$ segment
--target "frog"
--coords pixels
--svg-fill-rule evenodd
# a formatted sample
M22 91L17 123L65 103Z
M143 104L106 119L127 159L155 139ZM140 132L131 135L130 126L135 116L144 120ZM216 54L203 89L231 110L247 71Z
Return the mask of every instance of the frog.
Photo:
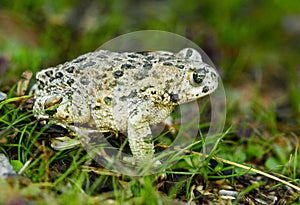
M172 52L163 50L134 52L130 51L118 52L106 50L98 50L84 54L70 61L39 71L36 75L36 82L31 92L34 96L33 114L40 121L45 120L71 130L75 127L85 126L89 129L95 128L101 132L126 132L134 164L152 159L155 153L151 126L162 122L169 117L173 110L179 105L197 100L202 97L209 95L217 89L219 76L214 67L204 62L201 55L195 48L184 48L176 52Z

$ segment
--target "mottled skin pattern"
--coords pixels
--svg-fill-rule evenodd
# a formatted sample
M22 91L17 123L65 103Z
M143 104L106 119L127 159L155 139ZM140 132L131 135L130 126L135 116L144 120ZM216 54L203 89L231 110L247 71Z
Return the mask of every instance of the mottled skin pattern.
M176 53L162 51L133 53L126 52L120 53L101 50L84 54L69 62L40 71L36 75L37 83L33 91L35 96L34 113L38 119L48 119L66 127L79 126L95 127L102 131L127 131L130 147L134 158L137 162L153 156L154 150L150 125L161 122L167 118L176 105L192 101L209 94L215 90L218 84L218 76L212 67L202 62L201 55L195 50L188 47ZM54 108L45 110L47 108Z

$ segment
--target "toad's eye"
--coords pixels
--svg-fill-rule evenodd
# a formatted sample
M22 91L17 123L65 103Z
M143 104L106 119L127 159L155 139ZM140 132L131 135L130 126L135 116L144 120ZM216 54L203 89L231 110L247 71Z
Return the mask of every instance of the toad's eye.
M193 72L191 80L191 84L194 86L200 86L203 82L206 76L206 70L203 68L199 69L198 69Z

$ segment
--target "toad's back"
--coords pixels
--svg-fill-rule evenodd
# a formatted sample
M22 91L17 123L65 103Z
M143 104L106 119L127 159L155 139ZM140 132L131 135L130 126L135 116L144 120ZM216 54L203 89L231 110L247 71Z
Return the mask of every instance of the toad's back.
M85 86L89 86L92 81L98 85L96 89L104 91L110 90L113 88L118 88L118 90L129 84L133 86L142 81L144 83L149 79L162 83L158 84L153 82L153 86L165 85L167 79L173 77L170 72L180 75L185 66L189 63L185 59L176 57L173 53L167 52L161 52L125 53L119 53L102 50L99 51L88 53L77 58L72 61L40 71L37 75L38 88L36 92L37 95L47 94L67 89L74 89L74 83L76 82L80 85ZM171 79L172 83L175 79Z

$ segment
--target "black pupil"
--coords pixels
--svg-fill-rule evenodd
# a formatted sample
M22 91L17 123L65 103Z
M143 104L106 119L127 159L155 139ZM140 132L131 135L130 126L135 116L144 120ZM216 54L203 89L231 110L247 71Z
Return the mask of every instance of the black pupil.
M194 82L198 84L202 83L206 75L205 69L199 69L195 71L194 70L193 76Z

